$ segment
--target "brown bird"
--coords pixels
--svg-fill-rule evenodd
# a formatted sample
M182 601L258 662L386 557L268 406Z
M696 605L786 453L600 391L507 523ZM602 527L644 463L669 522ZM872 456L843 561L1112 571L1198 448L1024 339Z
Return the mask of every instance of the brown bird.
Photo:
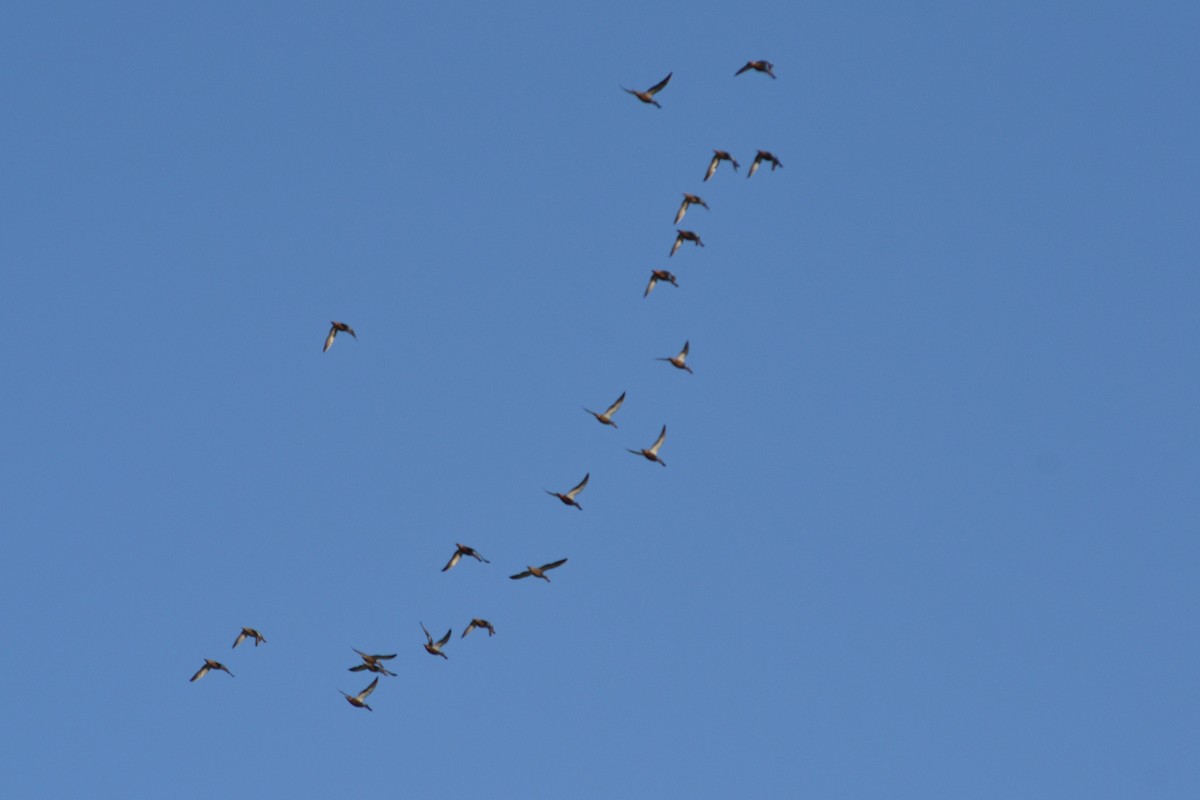
M684 199L678 211L673 224L678 224L680 220L684 217L690 205L698 205L708 210L709 208L705 202L700 197L687 193L683 194Z
M336 337L338 332L344 332L349 333L352 337L357 338L354 330L348 325L344 323L336 321L332 321L330 330L324 344L323 352L326 352L332 345Z
M190 682L196 681L204 677L209 671L214 669L223 671L233 677L233 673L224 665L217 661L205 658L205 664L191 677Z
M641 92L620 87L625 91L633 95L644 103L652 104L661 109L661 105L653 99L653 96L667 85L673 74L673 72L667 75L664 79L644 92Z
M369 671L395 677L396 673L392 672L387 669L379 662L395 658L397 654L379 655L370 655L356 649L352 648L362 659L364 663L348 668L348 671Z
M485 619L473 618L465 629L460 638L463 638L474 629L487 629L489 637L493 636L495 633L493 625Z
M655 359L666 361L670 363L677 368L685 370L690 374L694 371L684 363L689 352L690 341L685 341L685 345L677 356L669 357L660 357Z
M679 287L676 278L670 271L654 269L644 293L644 298L648 296L654 288L659 280L668 281L672 286Z
M763 60L758 61L748 61L746 65L741 68L735 73L735 77L751 69L767 74L774 79L776 77L773 72L773 63Z
M235 648L240 644L248 637L253 637L256 648L261 643L266 643L267 641L264 636L253 628L242 627L240 632L231 648Z
M448 562L442 569L443 572L447 571L454 567L463 556L468 556L484 563L491 563L487 559L483 557L475 550L468 546L456 543L456 551Z
M586 487L591 473L587 473L581 482L568 492L564 494L547 490L546 493L559 498L564 504L575 507L580 510L583 508L576 502L575 497Z
M664 442L666 433L666 426L664 425L659 437L656 441L649 449L633 450L627 448L628 452L642 456L651 461L659 463L665 467L665 463L658 455L658 451Z
M704 246L699 236L693 232L677 229L677 237L670 252L669 257L674 255L681 245L683 241L690 241L700 247Z
M752 177L758 169L760 164L765 161L770 163L772 171L783 166L781 162L771 153L767 151L759 150L751 166L748 171L748 178Z
M716 171L720 161L725 160L730 161L735 171L739 169L739 164L728 152L719 150L714 150L714 155L707 171L704 181L707 181Z
M447 631L443 638L435 643L431 635L421 622L421 627L425 634L428 642L424 645L424 649L430 654L440 656L448 660L448 656L441 652L441 648L448 642L452 634L452 629Z
M366 708L369 712L374 710L364 701L374 690L380 680L377 676L368 687L367 687L356 696L352 696L340 690L339 692L344 695L348 702L353 706L360 708Z
M509 577L514 580L525 578L531 576L537 577L550 582L550 580L544 573L549 570L556 568L567 562L567 558L543 565L539 567L527 566L525 571Z
M601 414L585 408L584 410L596 418L600 423L617 428L616 423L612 421L612 417L624 402L626 395L624 391L617 400Z

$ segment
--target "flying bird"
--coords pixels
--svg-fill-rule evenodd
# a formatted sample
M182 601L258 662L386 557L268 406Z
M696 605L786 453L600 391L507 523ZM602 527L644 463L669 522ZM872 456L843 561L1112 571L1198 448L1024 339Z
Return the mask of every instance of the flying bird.
M549 570L556 568L567 562L567 558L543 565L539 567L527 566L525 571L509 577L514 580L525 578L531 576L537 577L550 582L550 580L544 573Z
M735 73L735 77L752 69L766 74L775 79L776 77L773 72L773 63L763 60L757 61L748 61L746 65L741 68Z
M233 673L224 665L217 661L205 658L205 663L192 677L189 682L194 682L204 677L209 671L214 669L223 671L233 677Z
M728 152L719 150L714 150L714 154L707 171L704 181L709 180L715 172L719 164L722 160L726 160L730 161L735 171L739 168L739 164Z
M678 211L673 224L678 224L684 216L691 205L698 205L708 210L709 208L705 202L700 197L687 193L683 194L684 199Z
M686 359L689 352L690 341L686 341L681 351L678 355L671 357L660 357L655 359L666 361L670 363L678 369L686 370L689 374L693 374L693 370L685 364Z
M625 91L631 94L644 103L652 104L661 109L661 105L653 99L654 95L665 87L671 79L673 72L667 75L664 79L644 92L641 92L620 87Z
M474 629L487 629L489 637L493 636L495 633L493 625L485 619L473 618L465 629L460 638L463 638Z
M481 562L486 563L490 563L487 559L483 557L475 550L468 546L456 543L456 550L448 562L442 569L443 572L448 571L456 565L463 556L467 556L472 557Z
M752 177L758 169L761 163L765 161L770 163L772 171L783 166L781 162L771 153L767 151L759 150L751 166L748 171L748 178Z
M332 321L330 330L324 344L323 352L326 352L332 345L338 333L343 332L349 333L352 337L357 338L354 330L348 325L342 322Z
M560 499L564 504L575 507L580 510L583 508L576 502L575 497L586 487L591 473L587 473L581 482L565 494L544 490L547 493Z
M356 696L352 696L340 690L339 691L352 706L359 708L365 708L369 711L374 711L364 700L374 691L380 679L377 677L367 687Z
M261 643L266 643L267 641L264 636L253 628L242 627L240 632L231 648L235 648L240 644L248 637L253 637L256 648Z
M447 631L445 635L440 640L435 643L432 636L421 622L421 627L425 634L427 639L424 649L432 655L440 656L448 660L448 656L441 652L441 648L448 642L452 634L452 629Z
M626 395L624 391L617 400L601 414L585 408L584 410L596 418L600 423L617 428L616 423L612 421L612 417L624 402Z
M633 450L627 448L628 452L645 457L647 460L658 463L665 467L665 463L658 455L658 451L664 442L666 433L666 426L664 425L659 437L656 441L649 449Z
M379 662L395 658L397 654L379 655L373 655L365 653L354 648L352 648L362 659L364 663L355 666L348 669L348 671L369 671L395 677L396 673L392 672L387 669Z
M648 296L654 288L659 280L668 281L672 286L679 287L676 278L670 271L654 269L644 292L644 298Z
M674 255L684 241L690 241L700 247L704 246L699 236L694 232L677 229L677 237L672 247L669 257Z

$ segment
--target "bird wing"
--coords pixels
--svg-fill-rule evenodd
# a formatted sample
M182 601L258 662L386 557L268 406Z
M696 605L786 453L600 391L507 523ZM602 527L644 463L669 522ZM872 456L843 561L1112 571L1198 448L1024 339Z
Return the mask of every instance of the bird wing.
M735 77L753 68L753 63L748 63L741 68L735 73Z
M676 224L684 217L691 201L685 195L685 200L681 204L673 223Z
M671 258L680 247L684 238L682 233L678 233L675 241L673 245L669 254Z
M757 171L762 160L762 156L756 156L749 169L747 177L749 178L753 176Z
M361 702L374 691L380 679L377 676L368 687L367 687L355 697Z
M556 568L564 564L568 559L565 558L560 560L550 563L542 565L540 568L543 572L544 571Z
M684 361L689 354L690 344L690 340L685 342L685 344L682 349L678 357L680 361Z
M202 678L209 672L210 668L207 663L199 669L192 677L189 682L193 682Z
M659 449L662 445L665 439L666 431L666 426L664 425L659 437L651 448L649 448L649 452L656 455Z
M473 619L466 628L460 638L463 638L475 628L478 627Z
M585 488L590 477L590 473L588 473L583 480L566 494L566 497L572 499Z
M711 161L705 176L704 181L707 181L715 172L719 164L720 157L715 155Z
M237 636L231 648L235 648L239 645L246 639L247 635L244 630Z
M646 93L652 96L666 86L670 80L673 74L673 72L667 75L664 79L649 89L648 89Z
M454 554L448 562L442 569L441 571L445 572L452 568L458 563L461 558L461 552L456 550Z
M427 638L428 643L431 644L433 643L433 639L423 624L424 623L420 623L421 627Z
M449 640L452 634L452 629L449 629L443 637L437 643L438 647L444 646Z
M653 273L648 283L643 296L647 298L654 288L656 284L658 279Z
M526 570L511 576L510 575L510 579L516 580L525 578L531 576L533 572Z
M625 399L626 394L624 391L621 396L605 411L605 416L610 416L616 412L622 405Z
M330 348L334 341L336 337L337 333L337 327L331 327L330 331L324 343L323 352L326 352Z

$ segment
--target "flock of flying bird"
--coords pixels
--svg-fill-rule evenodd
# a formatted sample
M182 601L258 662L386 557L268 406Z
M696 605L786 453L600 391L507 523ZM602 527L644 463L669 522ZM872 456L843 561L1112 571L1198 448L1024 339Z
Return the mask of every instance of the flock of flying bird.
M355 695L339 690L350 705L372 711L365 699L376 689L381 676L396 676L383 664L399 654L371 654L352 648L363 662L347 669L352 672L369 671L378 675L369 685ZM534 577L550 582L547 572L562 566L568 559L564 558L537 566L527 565L524 570L510 576L512 580ZM437 641L422 622L420 626L426 639L423 646L428 654L448 659L442 648L450 642L453 630L449 630ZM577 485L565 492L544 491L566 505L583 510L576 498L586 487L590 478L590 471ZM673 72L644 92L622 88L642 102L662 108L654 97L670 83ZM456 550L441 571L445 572L455 567L465 555L485 564L491 562L470 546L456 543ZM658 452L666 439L666 424L651 447L636 450L627 448L629 452L666 467ZM627 393L623 392L603 413L584 409L603 425L618 428L612 418L625 401ZM654 269L642 296L647 298L660 280L678 288L677 277L666 269ZM736 173L740 165L727 151L715 150L703 180L712 179L722 161L729 161ZM784 165L770 151L758 150L746 177L752 177L763 162L770 163L772 171ZM690 341L686 341L678 355L656 358L692 375L693 369L685 363L689 353ZM339 333L347 333L357 340L355 330L344 322L332 321L322 352L330 349ZM686 193L673 221L677 226L693 204L708 210L709 206L698 195ZM189 680L194 683L215 669L234 676L227 666L214 659L205 658L204 663ZM699 236L693 231L677 229L677 235L668 257L673 257L685 241L704 247ZM752 70L776 78L771 62L760 60L748 62L735 73L735 77ZM242 627L232 646L234 650L247 639L252 637L255 647L268 641L254 628ZM474 629L487 630L489 638L495 634L494 626L483 618L472 618L459 638L464 638Z

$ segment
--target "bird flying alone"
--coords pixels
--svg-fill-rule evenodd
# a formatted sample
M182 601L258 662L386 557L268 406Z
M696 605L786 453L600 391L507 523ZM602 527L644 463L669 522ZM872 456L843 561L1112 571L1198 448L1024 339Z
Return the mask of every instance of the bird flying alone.
M766 74L775 79L776 77L773 72L773 63L763 60L757 61L749 61L735 73L735 77L740 75L750 70L755 70Z
M670 271L654 269L644 292L644 297L647 297L655 287L658 281L662 280L667 282L676 287L679 287L676 278Z
M617 428L616 423L612 421L612 417L624 402L626 395L624 391L617 400L602 413L598 413L585 408L584 410L596 418L600 423Z
M356 696L352 696L339 690L350 704L358 708L365 708L369 711L374 711L364 700L374 691L380 679L377 677L367 687Z
M658 455L658 451L661 447L665 439L666 431L666 426L664 425L658 438L652 446L647 449L635 450L627 448L628 452L645 457L647 460L658 463L665 467L665 463Z
M699 236L694 232L677 229L677 237L670 252L669 257L674 255L684 241L690 241L700 247L704 246Z
M486 620L478 618L473 618L463 632L460 638L463 638L474 629L487 629L489 637L493 636L495 632L493 625Z
M432 655L440 656L448 660L448 656L441 652L441 648L448 642L452 634L452 629L447 631L445 635L440 640L435 643L431 635L421 622L421 627L426 636L427 642L423 645L425 650Z
M654 99L654 95L663 89L669 82L674 72L667 75L664 79L655 85L643 92L620 87L625 91L631 94L644 103L651 104L661 109L661 105Z
M543 579L549 583L550 579L544 574L545 572L558 567L566 563L567 559L565 558L560 560L546 564L544 564L539 567L527 566L526 570L517 574L510 576L510 579L517 580L532 576Z
M708 210L709 208L705 202L700 197L687 193L683 194L684 199L678 211L673 224L678 224L684 216L691 205L698 205Z
M590 473L587 473L581 482L565 494L544 490L547 493L560 499L564 504L575 507L580 510L583 508L576 502L575 498L586 486L590 477Z
M253 637L256 648L261 643L265 643L268 641L259 632L252 628L242 627L241 632L237 637L231 648L235 648L249 637Z
M217 670L224 671L232 677L234 677L233 673L224 665L217 661L205 658L205 663L192 677L189 682L194 682L202 678L211 670Z
M686 341L681 351L678 355L671 357L660 357L656 359L668 362L678 369L686 370L689 374L693 374L693 370L687 366L685 362L689 352L690 341Z
M481 562L486 563L490 563L487 559L483 557L475 550L468 546L456 543L456 550L448 562L441 571L445 572L456 566L460 559L464 556L472 557Z
M330 349L339 331L349 333L353 338L357 338L354 330L348 325L342 322L332 321L330 330L324 344L323 352L327 352Z
M782 168L782 163L771 153L767 151L759 150L751 166L748 171L748 178L752 177L758 169L761 163L768 162L771 164L771 172L778 168Z
M720 162L726 160L730 162L736 172L739 167L738 163L728 152L719 150L714 150L714 155L711 161L705 176L704 181L709 180L715 172Z

